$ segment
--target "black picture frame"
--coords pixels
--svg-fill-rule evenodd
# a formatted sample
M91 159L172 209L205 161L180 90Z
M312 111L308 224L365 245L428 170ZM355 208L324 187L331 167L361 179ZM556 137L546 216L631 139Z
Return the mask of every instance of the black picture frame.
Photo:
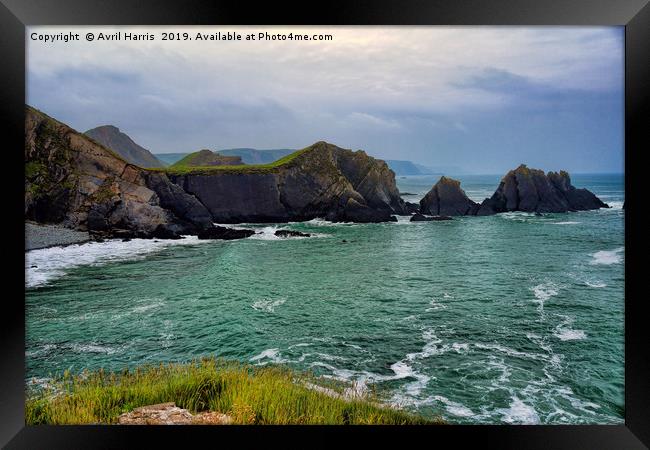
M172 446L184 448L203 438L214 446L227 445L223 438L234 439L246 448L264 446L274 441L290 447L310 447L358 438L370 445L370 440L406 446L415 433L431 446L463 446L470 443L483 448L588 449L635 449L650 446L650 359L648 347L650 335L644 308L649 296L642 294L643 252L647 247L641 226L645 224L641 216L639 186L644 175L640 159L649 148L647 127L649 115L650 67L650 7L647 0L482 0L332 1L294 5L269 2L252 5L245 2L148 0L141 1L115 0L0 0L0 35L2 84L0 103L4 165L3 202L5 217L2 221L7 252L4 267L6 279L2 305L2 344L0 396L0 444L9 448L127 448L145 440L148 446ZM24 144L25 78L25 25L177 25L371 25L625 25L625 190L626 194L625 235L625 426L449 426L425 427L162 427L80 426L24 426L24 368L25 356L24 293L24 267L17 261L24 257L24 185L21 148Z

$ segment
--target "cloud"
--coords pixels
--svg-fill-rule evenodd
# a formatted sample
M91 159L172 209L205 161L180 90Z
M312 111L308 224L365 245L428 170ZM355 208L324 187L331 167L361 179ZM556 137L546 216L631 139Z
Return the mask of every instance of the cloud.
M455 159L461 150L482 141L475 136L490 136L493 148L480 150L475 164L512 143L512 136L494 136L487 123L504 132L499 124L524 117L567 134L552 119L569 116L576 127L585 128L584 120L594 121L590 108L599 107L601 115L612 118L619 112L623 78L623 28L571 27L305 27L288 29L280 27L118 27L30 27L28 31L47 32L129 31L134 33L172 31L195 33L225 32L332 33L333 41L306 42L288 41L258 42L183 41L91 42L82 41L56 45L28 40L28 102L81 130L107 123L116 124L144 146L159 152L188 151L196 148L235 147L300 147L321 139L330 139L345 147L364 148L393 159L417 159L424 164L440 158ZM614 130L595 130L595 141L612 141L612 155L621 152ZM443 149L432 154L431 147L456 148L448 153ZM540 139L533 129L527 137ZM608 140L597 136L608 132Z

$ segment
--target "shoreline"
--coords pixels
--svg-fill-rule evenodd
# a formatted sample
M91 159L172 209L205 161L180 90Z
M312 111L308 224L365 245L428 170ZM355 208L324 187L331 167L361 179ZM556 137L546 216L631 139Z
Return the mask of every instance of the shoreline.
M68 228L61 225L47 224L41 224L30 221L25 221L25 252L32 250L71 245L84 243L92 241L89 233Z

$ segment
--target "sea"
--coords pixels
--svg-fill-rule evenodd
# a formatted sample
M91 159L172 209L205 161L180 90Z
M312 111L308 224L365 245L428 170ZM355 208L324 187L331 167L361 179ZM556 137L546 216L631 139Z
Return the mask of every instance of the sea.
M189 361L205 356L223 357L257 365L280 364L351 384L351 396L372 392L395 407L461 424L624 424L624 176L613 174L573 175L574 186L588 188L612 208L541 216L517 211L486 217L461 217L439 222L412 222L401 216L397 222L377 224L332 223L319 219L289 224L240 224L261 232L248 239L231 241L201 241L192 236L178 241L151 240L111 241L35 250L26 253L26 385L39 386L66 370L77 374L85 369L120 370L146 364ZM478 202L491 195L501 180L501 175L457 175L469 197ZM398 187L407 201L418 202L439 176L397 176ZM309 237L278 238L273 232L284 228L313 234Z

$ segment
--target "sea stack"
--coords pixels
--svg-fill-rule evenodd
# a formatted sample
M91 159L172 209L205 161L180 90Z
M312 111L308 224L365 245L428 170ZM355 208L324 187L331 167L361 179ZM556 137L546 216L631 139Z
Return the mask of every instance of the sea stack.
M478 209L476 215L488 215L502 212L517 211L545 213L555 213L571 211L589 210L610 207L586 189L578 189L572 186L569 174L565 171L545 173L541 170L529 168L523 164L515 169L508 172L503 178L499 186L491 198L484 200Z
M460 187L460 182L450 178L442 176L439 180L425 196L420 202L420 213L437 216L455 216L474 215L479 205L467 197L465 193Z

